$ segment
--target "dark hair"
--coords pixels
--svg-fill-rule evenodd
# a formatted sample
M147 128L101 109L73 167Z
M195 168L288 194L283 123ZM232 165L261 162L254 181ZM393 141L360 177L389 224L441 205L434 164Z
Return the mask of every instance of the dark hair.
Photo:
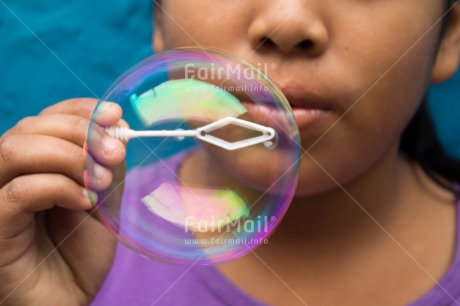
M441 186L452 190L451 182L460 182L460 161L455 159L448 155L442 146L433 124L432 118L427 106L427 101L425 98L420 107L404 132L402 138L400 145L400 150L411 160L418 162L426 173L436 182Z
M460 160L457 160L447 154L440 141L427 105L427 98L425 97L419 108L406 129L403 134L400 145L400 150L411 160L418 162L426 173L436 182L441 186L448 189L452 189L451 183L456 182L460 182ZM449 14L445 17L440 36L444 35L449 19ZM447 3L447 11L452 5L456 5L457 1L448 0Z

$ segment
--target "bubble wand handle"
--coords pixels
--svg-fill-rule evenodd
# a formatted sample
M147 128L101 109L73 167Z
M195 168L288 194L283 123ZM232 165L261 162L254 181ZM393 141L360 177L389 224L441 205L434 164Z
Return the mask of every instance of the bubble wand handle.
M159 137L196 137L198 132L195 130L152 130L140 131L132 130L128 128L124 127L116 127L112 126L105 129L108 134L113 137L126 142L134 138Z

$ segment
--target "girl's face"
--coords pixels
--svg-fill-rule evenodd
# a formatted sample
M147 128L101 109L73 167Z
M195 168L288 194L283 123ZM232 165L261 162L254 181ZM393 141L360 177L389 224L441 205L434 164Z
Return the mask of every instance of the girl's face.
M256 65L266 63L275 68L267 72L286 95L293 108L315 109L313 119L306 124L299 124L303 149L310 153L302 157L298 196L311 195L337 187L320 167L326 169L339 183L344 184L380 165L386 165L397 157L400 136L418 107L431 81L443 81L456 71L458 62L458 7L454 10L452 21L438 49L441 26L440 19L444 12L445 2L440 0L338 0L288 0L214 1L164 0L156 10L154 46L155 52L178 47L195 46L214 47L227 51Z

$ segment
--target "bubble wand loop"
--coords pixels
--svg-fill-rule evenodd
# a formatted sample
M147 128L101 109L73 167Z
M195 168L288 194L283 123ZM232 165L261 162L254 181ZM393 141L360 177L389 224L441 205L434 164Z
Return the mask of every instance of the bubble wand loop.
M273 139L276 137L276 133L274 129L257 124L244 120L231 117L227 117L193 130L164 130L142 131L137 131L122 127L110 127L106 128L106 132L113 137L126 142L133 138L150 137L177 137L180 139L187 137L193 137L230 151L248 147L251 146L262 143L268 148L274 145ZM209 134L210 132L228 125L234 125L259 132L262 135L251 138L235 142L229 142Z

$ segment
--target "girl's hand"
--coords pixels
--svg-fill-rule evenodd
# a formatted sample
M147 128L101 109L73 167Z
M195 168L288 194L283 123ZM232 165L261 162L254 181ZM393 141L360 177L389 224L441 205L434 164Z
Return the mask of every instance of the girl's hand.
M88 304L98 291L112 264L116 242L114 237L97 218L87 212L92 208L84 184L84 171L87 175L91 189L101 191L112 185L115 177L119 182L123 176L125 149L124 144L105 133L101 127L117 124L124 125L121 119L122 111L118 105L107 103L95 121L100 127L100 133L93 133L89 139L91 152L86 153L84 147L90 119L97 102L93 99L74 99L59 103L42 111L39 116L26 118L0 137L0 304L13 305L79 305ZM108 168L117 169L115 173ZM91 165L86 170L84 165Z

